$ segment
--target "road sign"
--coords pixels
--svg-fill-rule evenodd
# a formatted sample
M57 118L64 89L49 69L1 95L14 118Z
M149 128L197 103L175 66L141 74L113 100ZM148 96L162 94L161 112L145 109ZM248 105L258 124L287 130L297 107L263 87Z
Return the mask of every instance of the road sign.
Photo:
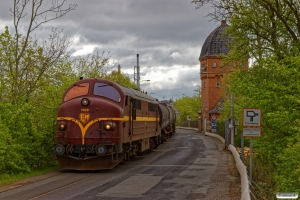
M260 127L261 125L262 114L261 109L257 108L244 108L243 111L243 126L246 127Z
M261 137L261 131L262 113L260 108L244 108L243 111L243 137L241 137L242 139L245 137L250 137L250 184L252 181L252 166L253 160L252 162L253 156L253 137Z
M246 137L261 137L261 128L243 128L243 136Z

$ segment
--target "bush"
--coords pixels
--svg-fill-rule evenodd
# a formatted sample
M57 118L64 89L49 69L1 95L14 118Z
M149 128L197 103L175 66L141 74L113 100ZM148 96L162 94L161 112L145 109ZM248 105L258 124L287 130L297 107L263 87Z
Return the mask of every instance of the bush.
M235 110L238 114L242 113L242 108L261 108L263 116L262 123L262 137L254 139L255 163L265 172L254 171L254 177L253 181L260 184L265 181L267 184L272 183L274 186L273 197L278 192L299 192L300 184L300 159L299 155L300 149L299 141L300 125L300 118L299 105L300 93L294 91L300 91L300 83L299 85L300 75L299 69L300 63L300 56L283 59L279 61L271 58L267 58L253 66L247 71L242 71L235 73L231 80L232 93L234 93L236 105Z
M53 149L52 151L53 137L53 120L49 119L55 116L51 115L42 117L37 114L37 109L28 104L20 105L4 104L0 104L0 135L3 139L0 143L0 161L5 161L0 164L0 173L14 174L31 171L33 169L37 169L47 167L53 165Z

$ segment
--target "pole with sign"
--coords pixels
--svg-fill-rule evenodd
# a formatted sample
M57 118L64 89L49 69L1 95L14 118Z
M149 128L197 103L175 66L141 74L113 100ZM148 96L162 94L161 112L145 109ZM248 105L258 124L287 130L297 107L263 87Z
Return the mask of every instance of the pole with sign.
M212 125L212 132L216 132L217 127L216 120L216 116L212 116L211 123L212 121L211 127Z
M190 127L191 116L189 115L187 115L188 128L189 127Z
M243 136L246 137L261 137L261 122L262 118L261 109L257 109L245 108L243 110Z
M262 134L261 131L262 117L262 113L260 108L244 108L243 111L243 133L242 137L250 137L250 184L252 181L252 173L253 155L253 138L261 137Z

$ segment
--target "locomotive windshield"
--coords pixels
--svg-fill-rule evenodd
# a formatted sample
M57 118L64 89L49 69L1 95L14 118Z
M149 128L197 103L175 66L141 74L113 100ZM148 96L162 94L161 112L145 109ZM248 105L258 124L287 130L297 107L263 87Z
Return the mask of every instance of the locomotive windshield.
M64 101L68 101L69 100L80 96L87 95L88 93L89 87L89 83L82 83L80 84L74 84L72 88L68 91L64 98Z
M94 95L106 97L111 99L117 102L119 102L121 101L121 97L119 92L113 87L110 85L102 83L95 83L94 88Z

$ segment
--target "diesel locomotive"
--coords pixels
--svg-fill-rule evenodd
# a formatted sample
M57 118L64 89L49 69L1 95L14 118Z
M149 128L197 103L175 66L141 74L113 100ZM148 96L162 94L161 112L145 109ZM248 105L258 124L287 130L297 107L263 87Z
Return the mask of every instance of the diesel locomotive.
M85 79L77 81L68 88L63 95L61 104L58 109L54 149L55 155L61 169L84 170L96 170L111 169L120 163L124 162L134 156L144 155L143 153L151 151L163 142L175 132L175 112L172 108L165 104L160 103L154 98L140 91L122 86L106 79Z

